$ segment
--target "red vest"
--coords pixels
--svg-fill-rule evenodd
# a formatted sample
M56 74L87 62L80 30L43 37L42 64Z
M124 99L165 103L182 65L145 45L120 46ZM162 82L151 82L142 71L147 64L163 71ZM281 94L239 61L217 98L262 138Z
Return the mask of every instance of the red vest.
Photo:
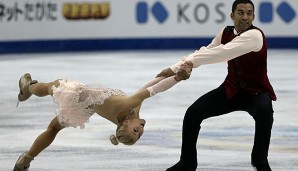
M272 100L276 100L276 96L267 76L267 46L266 39L263 32L258 27L251 26L250 30L251 29L257 29L261 31L263 38L263 46L261 50L257 52L250 52L248 53L228 61L228 73L225 79L224 84L225 89L227 98L230 99L240 90L254 94L261 93L266 93L270 96ZM225 44L229 42L237 36L233 33L234 27L232 26L227 26L224 30L222 37L221 44Z

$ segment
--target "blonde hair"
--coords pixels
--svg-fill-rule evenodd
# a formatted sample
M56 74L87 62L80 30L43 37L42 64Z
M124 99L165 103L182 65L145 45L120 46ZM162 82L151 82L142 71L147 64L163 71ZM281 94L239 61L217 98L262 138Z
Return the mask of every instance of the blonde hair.
M118 145L119 143L120 142L126 145L131 145L135 144L136 141L128 134L126 130L127 126L128 125L121 125L117 127L116 131L116 135L111 135L110 138L111 143L115 145Z

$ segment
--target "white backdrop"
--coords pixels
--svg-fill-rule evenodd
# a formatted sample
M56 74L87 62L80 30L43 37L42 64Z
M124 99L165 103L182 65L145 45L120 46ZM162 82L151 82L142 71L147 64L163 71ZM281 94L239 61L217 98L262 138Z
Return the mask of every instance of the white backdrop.
M37 0L29 0L25 1L13 0L0 0L0 41L32 40L71 39L98 39L121 38L148 38L155 37L165 38L212 37L223 27L232 23L229 17L233 0L224 1L218 0L207 1L195 0L157 0L159 1L145 0L141 1L135 0L90 0L87 2L83 0L53 0L49 1ZM293 37L298 35L298 25L297 18L298 0L255 0L256 18L254 24L262 28L269 37ZM82 7L74 10L73 15L83 15L82 11L86 13L86 6L109 4L106 9L110 12L103 18L96 18L66 19L63 10L66 4L77 5L72 7ZM260 8L266 6L271 7L272 13L266 8ZM260 20L265 15L268 21Z

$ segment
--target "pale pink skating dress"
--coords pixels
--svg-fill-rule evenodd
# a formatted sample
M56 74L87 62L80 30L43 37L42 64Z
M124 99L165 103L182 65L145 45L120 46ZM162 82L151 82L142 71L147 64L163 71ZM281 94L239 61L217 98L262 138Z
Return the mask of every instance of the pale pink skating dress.
M93 104L101 105L105 102L103 101L113 95L117 95L126 96L124 92L120 90L101 87L99 88L92 88L82 83L76 81L72 81L64 79L59 81L60 83L59 87L52 86L53 94L53 102L57 105L56 110L56 114L60 125L67 127L73 127L75 128L79 126L82 130L85 126L85 122L86 124L89 120L89 119L95 112L88 107Z

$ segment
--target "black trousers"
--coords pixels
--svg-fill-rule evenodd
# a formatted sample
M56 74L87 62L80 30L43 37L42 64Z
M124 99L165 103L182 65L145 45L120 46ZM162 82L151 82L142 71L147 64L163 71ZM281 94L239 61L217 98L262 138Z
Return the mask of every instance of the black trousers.
M184 163L192 165L197 163L197 151L196 146L201 125L203 120L211 117L218 116L229 113L235 111L246 111L252 116L255 121L255 132L254 143L251 155L252 159L258 161L267 160L268 153L271 135L271 131L273 123L273 113L272 100L269 95L264 93L254 94L247 93L240 90L232 99L226 99L225 93L223 85L209 92L198 99L188 108L184 117L183 123L181 156L180 161Z

